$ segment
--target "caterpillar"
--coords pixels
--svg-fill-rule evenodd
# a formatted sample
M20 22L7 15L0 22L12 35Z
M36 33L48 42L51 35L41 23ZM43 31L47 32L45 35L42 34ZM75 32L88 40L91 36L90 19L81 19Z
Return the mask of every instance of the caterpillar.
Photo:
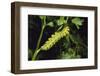
M48 40L43 44L45 45L41 46L41 48L39 49L44 50L46 50L44 51L48 50L53 47L54 44L55 46L55 42L56 43L62 38L69 34L69 27L64 27L61 31L57 32L53 33L55 34L52 34L50 38L48 38Z

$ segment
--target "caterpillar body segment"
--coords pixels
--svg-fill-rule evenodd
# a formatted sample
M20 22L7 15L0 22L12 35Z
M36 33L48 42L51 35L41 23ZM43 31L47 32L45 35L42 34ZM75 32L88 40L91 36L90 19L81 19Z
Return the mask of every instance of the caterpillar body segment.
M69 27L64 27L61 31L57 32L53 33L55 34L52 34L50 38L48 38L48 39L42 47L41 45L41 49L40 47L41 50L45 50L45 51L50 49L50 48L54 46L52 45L54 45L62 38L68 35L69 33Z

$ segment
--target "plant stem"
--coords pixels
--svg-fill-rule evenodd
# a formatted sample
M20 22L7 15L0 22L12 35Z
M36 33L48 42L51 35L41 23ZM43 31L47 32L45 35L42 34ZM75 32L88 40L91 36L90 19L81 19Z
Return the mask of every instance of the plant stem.
M32 60L35 60L38 53L39 53L40 49L39 48L42 37L44 29L46 25L46 18L44 16L43 20L43 24L40 34L37 44L35 51L33 55Z
M37 43L36 50L39 48L42 37L44 29L46 25L46 22L44 17L43 22L43 24L40 34L39 38Z
M33 62L36 58L41 49L39 49L35 51L33 56L32 58Z
M67 25L68 21L69 17L67 17L66 22Z
M43 26L38 40L36 50L39 48L42 37L44 29L44 28Z
M56 30L58 31L64 26L62 25ZM67 17L65 25L66 23L67 25L69 17Z

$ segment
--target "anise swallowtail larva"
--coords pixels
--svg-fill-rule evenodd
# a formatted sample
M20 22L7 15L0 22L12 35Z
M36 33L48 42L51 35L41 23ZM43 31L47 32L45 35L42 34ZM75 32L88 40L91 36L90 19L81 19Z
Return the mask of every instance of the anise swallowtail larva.
M52 34L50 38L48 38L48 39L43 46L41 46L40 50L41 48L41 50L45 50L45 51L50 49L54 44L55 46L55 42L56 43L62 38L69 34L69 27L64 27L61 31L57 32L53 33L55 34Z

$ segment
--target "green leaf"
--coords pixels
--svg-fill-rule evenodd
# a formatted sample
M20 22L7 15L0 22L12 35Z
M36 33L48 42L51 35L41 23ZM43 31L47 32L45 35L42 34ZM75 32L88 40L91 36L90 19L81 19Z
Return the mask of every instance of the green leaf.
M76 25L77 29L81 28L80 27L80 25L81 27L84 20L79 18L73 18L72 21L72 23Z
M64 59L69 59L77 57L75 55L75 51L71 48L69 48L67 52L63 52L62 55L63 60Z
M65 59L71 59L71 56L67 53L62 52L61 56L63 56L60 58Z
M65 21L63 16L62 15L58 21L57 19L57 25L61 25L65 23L67 21Z
M75 49L69 48L67 52L65 52L63 51L61 55L62 57L60 58L65 59L71 59L76 58L80 58L80 55L76 55L76 53Z
M82 39L78 34L76 35L72 35L70 34L69 36L72 42L76 44L77 46L79 44L85 47L86 47L86 46L82 40L80 39Z
M39 16L42 21L45 17L46 19L46 16Z
M72 35L70 34L69 36L72 42L76 44L78 44L78 41L77 36Z
M49 22L47 25L47 26L54 27L54 26L53 22Z

